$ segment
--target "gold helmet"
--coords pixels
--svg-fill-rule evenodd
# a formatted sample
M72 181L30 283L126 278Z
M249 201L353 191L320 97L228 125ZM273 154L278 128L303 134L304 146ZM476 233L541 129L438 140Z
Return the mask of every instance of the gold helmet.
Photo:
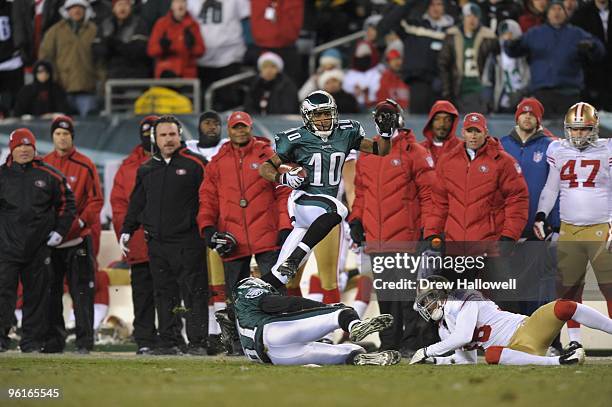
M592 105L584 102L579 102L572 106L565 115L564 124L565 137L571 144L577 148L584 148L588 145L594 145L598 139L598 135L599 119L597 111ZM572 135L572 129L590 129L587 135L579 134Z

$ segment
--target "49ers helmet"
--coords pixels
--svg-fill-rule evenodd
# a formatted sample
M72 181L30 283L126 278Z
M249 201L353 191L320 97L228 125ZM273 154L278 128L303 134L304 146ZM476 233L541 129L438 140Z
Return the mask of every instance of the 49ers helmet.
M584 102L580 102L573 105L568 111L565 116L564 123L564 131L566 139L576 148L584 148L588 145L594 145L598 139L599 123L599 119L597 111L592 105ZM586 129L590 129L588 134L584 136L580 135L572 135L571 129Z

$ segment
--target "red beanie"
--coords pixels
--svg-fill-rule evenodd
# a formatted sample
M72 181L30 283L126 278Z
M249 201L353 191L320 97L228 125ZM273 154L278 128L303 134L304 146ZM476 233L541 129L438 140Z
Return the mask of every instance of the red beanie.
M515 117L515 121L518 121L519 116L523 113L530 112L536 117L538 125L540 125L544 114L544 108L542 104L535 98L524 98L517 106Z
M15 130L10 134L9 139L9 147L11 154L15 148L22 145L31 145L36 151L36 138L30 130L26 128L20 128Z
M71 118L67 116L61 115L55 118L52 122L51 127L51 135L52 137L54 132L57 128L61 128L66 130L70 132L70 133L73 139L74 137L74 124Z

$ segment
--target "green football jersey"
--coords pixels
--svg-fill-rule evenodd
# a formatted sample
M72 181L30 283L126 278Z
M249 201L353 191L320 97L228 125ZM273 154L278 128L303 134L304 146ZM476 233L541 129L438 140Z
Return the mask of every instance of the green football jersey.
M307 171L308 180L300 189L312 194L325 194L336 198L342 177L342 171L345 160L351 150L359 150L361 141L365 137L365 133L359 122L352 120L339 120L338 126L327 139L323 139L312 133L303 126L279 133L275 136L276 152L283 163L297 163Z

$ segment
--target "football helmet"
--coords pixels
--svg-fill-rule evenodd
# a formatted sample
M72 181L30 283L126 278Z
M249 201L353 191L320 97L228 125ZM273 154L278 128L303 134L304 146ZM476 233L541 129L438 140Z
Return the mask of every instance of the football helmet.
M434 287L421 289L419 285L414 304L414 309L427 321L432 320L438 322L444 317L444 306L450 293L448 289ZM430 284L435 283L444 283L449 284L447 279L438 275L433 275L425 278Z
M565 116L564 123L564 131L566 139L575 147L581 149L587 147L587 145L594 145L598 139L598 135L599 119L597 111L592 105L584 102L580 102L573 105L568 111ZM572 134L572 129L587 129L588 133L584 135Z
M305 98L301 105L300 110L305 127L311 132L317 136L323 138L328 138L338 125L338 111L336 103L332 95L322 90L318 90L311 93ZM331 119L331 124L328 126L324 126L324 121L329 120L328 118L314 117L325 112L329 112Z

